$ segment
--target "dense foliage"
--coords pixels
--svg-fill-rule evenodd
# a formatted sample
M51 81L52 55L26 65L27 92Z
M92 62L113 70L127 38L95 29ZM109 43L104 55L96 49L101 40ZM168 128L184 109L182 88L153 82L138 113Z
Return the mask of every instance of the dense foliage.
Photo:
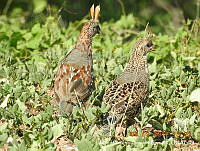
M59 22L63 25L68 25L69 22L74 21L80 20L87 14L89 9L93 3L96 5L100 4L102 9L101 10L101 21L118 20L122 15L133 14L137 17L140 18L140 22L144 23L149 22L155 33L163 32L167 32L169 33L175 31L188 19L194 19L199 18L200 14L200 0L164 0L160 1L156 0L75 0L77 1L71 0L1 0L0 10L0 14L14 17L19 16L25 16L26 20L26 26L30 27L36 22L46 22L46 16L57 14L59 17Z
M70 118L57 117L57 105L53 100L51 93L56 68L60 61L68 51L72 49L79 35L81 26L85 20L77 21L69 24L67 28L60 28L55 17L48 17L43 24L36 23L30 28L24 29L24 22L23 17L17 18L7 18L1 15L0 22L0 146L8 147L11 150L54 150L56 146L55 140L66 134L69 139L78 146L79 150L98 150L102 149L107 150L143 150L141 149L167 150L171 149L177 144L173 143L184 139L196 142L200 141L200 68L200 20L191 21L189 20L171 36L164 34L159 34L155 35L154 42L156 46L155 51L148 55L149 70L151 83L150 96L147 106L143 107L142 112L136 119L139 126L137 136L130 135L136 130L132 125L128 130L128 134L123 143L116 140L112 137L104 136L101 132L101 128L103 121L102 115L108 111L108 109L105 104L101 103L104 90L113 79L122 72L125 65L129 58L129 55L136 40L144 36L144 31L140 30L142 26L138 19L132 15L123 16L117 21L103 22L101 25L102 33L94 38L93 48L94 66L94 70L96 77L96 89L90 98L88 108L82 108L76 107L73 114ZM142 129L150 125L153 129L175 134L171 137L162 137L163 142L156 144L155 134L143 135Z

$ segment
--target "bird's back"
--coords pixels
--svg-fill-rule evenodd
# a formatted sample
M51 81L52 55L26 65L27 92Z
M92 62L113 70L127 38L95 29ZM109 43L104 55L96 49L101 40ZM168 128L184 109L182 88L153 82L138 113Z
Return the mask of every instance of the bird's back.
M135 116L138 112L139 106L140 108L141 103L145 103L147 98L149 82L147 76L148 76L146 72L144 71L139 71L135 72L124 72L113 81L109 86L105 93L103 98L104 102L111 105L111 114L121 115L125 114L131 116Z

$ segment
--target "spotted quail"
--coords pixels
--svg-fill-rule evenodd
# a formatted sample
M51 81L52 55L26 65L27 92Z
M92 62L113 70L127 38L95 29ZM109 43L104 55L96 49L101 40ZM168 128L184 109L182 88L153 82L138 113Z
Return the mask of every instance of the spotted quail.
M58 68L57 75L56 73L54 88L56 97L59 102L59 110L61 115L65 115L69 116L73 110L73 106L81 102L85 102L86 99L90 96L92 91L94 87L93 66L92 55L92 40L95 35L100 32L99 22L98 17L99 19L100 7L101 6L97 6L95 9L93 4L90 10L90 14L92 19L85 23L81 31L80 36L74 48L65 56L60 65Z
M139 113L141 107L141 103L143 104L147 101L149 84L148 72L147 65L147 61L146 54L151 51L152 51L153 47L154 47L152 43L152 37L153 36L149 35L148 36L136 42L136 43L132 51L132 54L130 59L124 70L124 72L115 79L108 87L103 97L103 102L110 105L111 107L109 114L108 119L114 123L116 127L115 135L120 137L121 136L125 135L125 130L129 125L133 123L134 120L133 120L135 116Z

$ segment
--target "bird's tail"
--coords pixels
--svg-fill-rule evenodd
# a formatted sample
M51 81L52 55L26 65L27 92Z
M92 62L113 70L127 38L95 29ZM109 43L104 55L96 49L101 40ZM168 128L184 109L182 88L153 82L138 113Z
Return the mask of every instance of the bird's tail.
M73 110L73 104L69 102L62 100L64 101L60 101L59 106L59 114L62 116L70 116Z

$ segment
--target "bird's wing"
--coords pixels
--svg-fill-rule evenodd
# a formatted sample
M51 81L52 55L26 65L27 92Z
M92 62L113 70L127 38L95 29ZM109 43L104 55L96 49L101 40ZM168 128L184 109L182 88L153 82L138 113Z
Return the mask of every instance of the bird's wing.
M91 61L87 58L86 54L84 54L79 51L73 50L64 58L61 65L59 66L55 81L55 91L58 96L60 100L64 100L69 102L72 101L72 103L76 103L80 100L81 101L87 97L90 93L91 91L90 89L93 84L92 67Z
M110 84L104 95L103 101L108 104L111 105L111 112L110 112L112 115L123 116L123 114L129 115L128 114L132 115L136 114L137 111L140 106L140 104L146 100L148 92L148 85L144 82L136 80L130 79L131 78L126 79L124 79L128 77L127 75L125 76L122 74L115 80Z

